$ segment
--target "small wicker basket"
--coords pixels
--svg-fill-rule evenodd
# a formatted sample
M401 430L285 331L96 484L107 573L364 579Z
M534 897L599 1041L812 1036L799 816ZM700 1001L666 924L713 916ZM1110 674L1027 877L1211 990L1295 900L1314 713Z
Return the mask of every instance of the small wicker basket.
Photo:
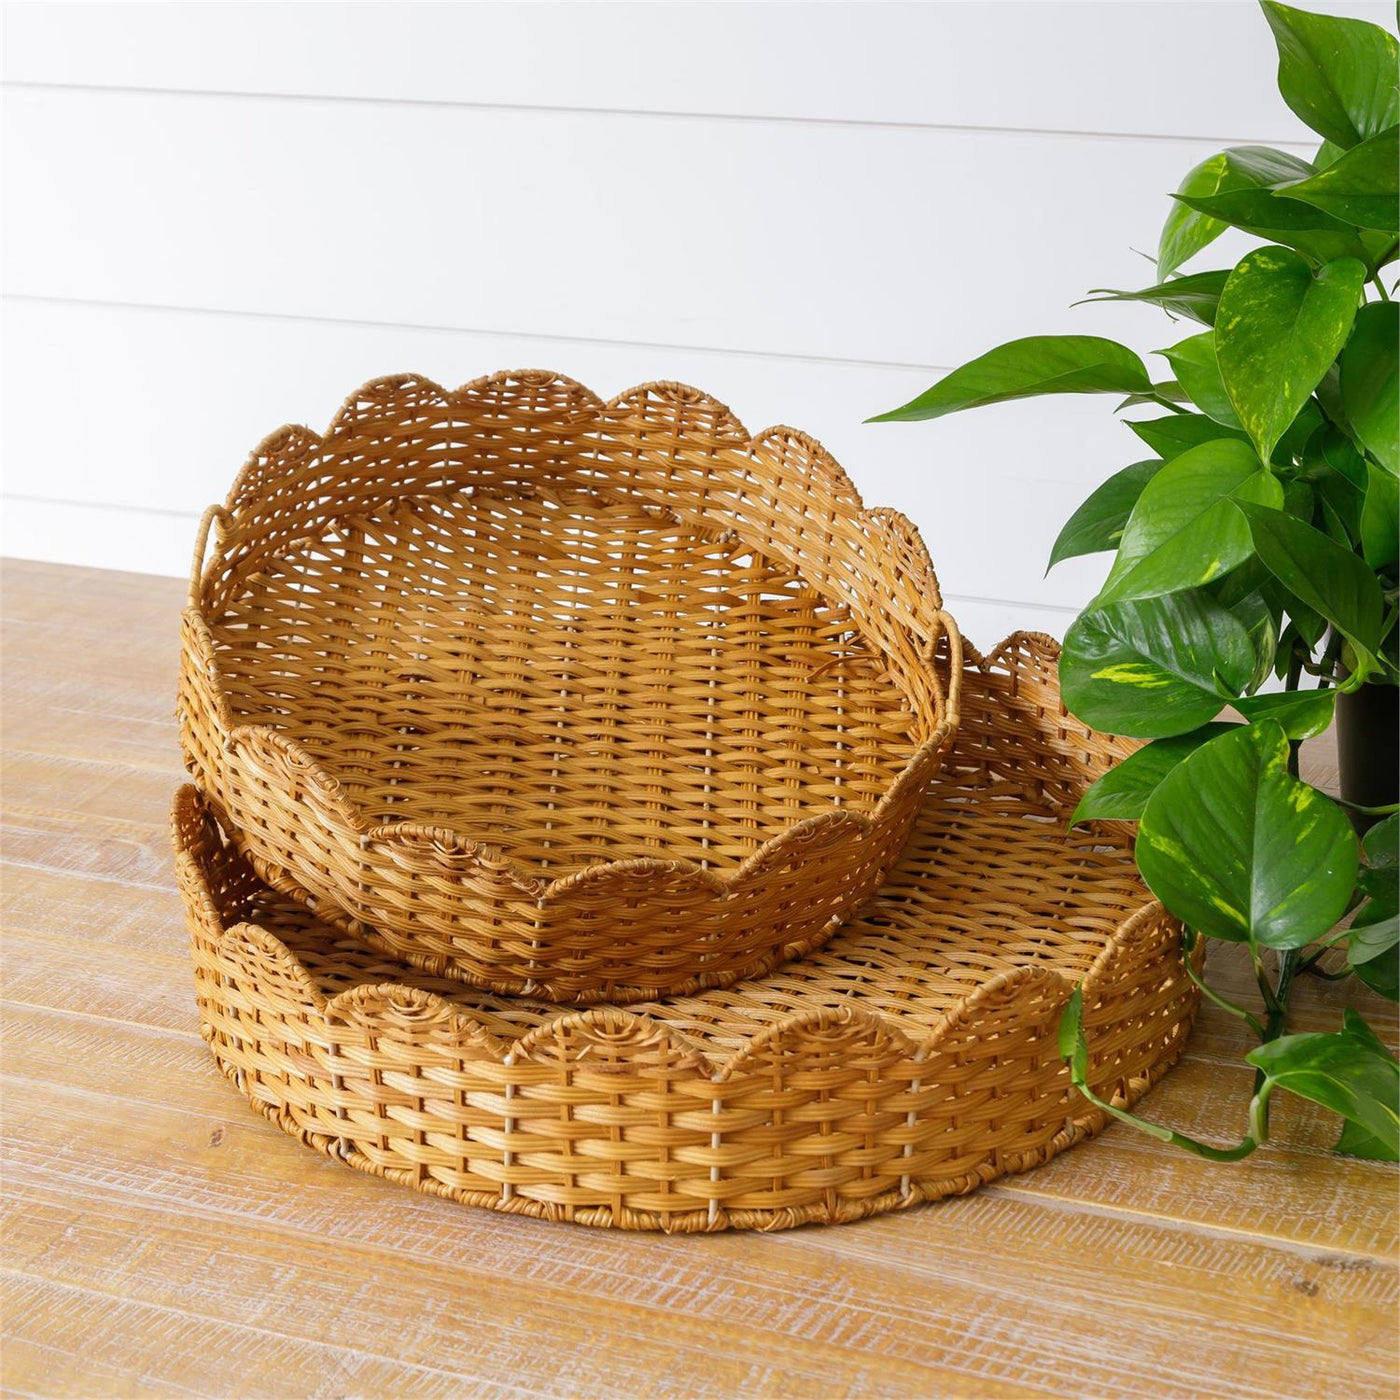
M1042 1163L1101 1128L1104 1118L1072 1089L1057 1048L1057 1023L1072 984L1082 981L1092 1083L1100 1096L1131 1105L1178 1057L1199 998L1183 960L1179 928L1140 885L1127 828L1107 823L1091 834L1067 832L1066 819L1082 789L1128 747L1083 730L1057 704L1054 644L1021 634L968 668L959 745L930 790L908 847L875 901L815 955L731 988L639 1007L578 1010L469 991L377 957L262 884L189 787L174 802L177 869L191 933L202 1031L219 1066L261 1113L308 1145L365 1172L481 1207L592 1225L684 1231L842 1222L945 1196Z
M324 438L288 427L256 449L226 502L206 515L184 620L179 725L189 772L262 878L327 921L426 971L503 992L615 1004L723 985L818 946L876 887L898 853L957 723L958 667L945 678L930 664L937 647L959 645L921 539L900 514L865 508L844 473L811 438L784 428L752 438L722 405L683 385L649 384L606 403L561 375L529 371L483 378L453 392L408 376L369 383L349 399Z

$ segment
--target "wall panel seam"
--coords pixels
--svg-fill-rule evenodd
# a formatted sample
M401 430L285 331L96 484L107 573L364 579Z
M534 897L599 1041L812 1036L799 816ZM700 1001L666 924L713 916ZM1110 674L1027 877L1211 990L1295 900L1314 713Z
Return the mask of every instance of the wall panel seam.
M138 311L279 321L303 324L487 337L502 339L565 343L624 349L640 349L887 370L916 371L937 375L947 374L951 367L920 363L800 354L790 352L580 336L565 332L518 331L506 329L351 318L328 317L270 311L62 296L54 294L3 292L0 301L44 305L77 306L126 311Z
M1214 147L1248 144L1264 144L1311 153L1316 143L1274 137L1210 136L1128 131L1092 131L1069 128L980 125L816 116L731 112L677 111L662 109L489 102L342 94L262 92L225 89L5 80L0 88L17 91L46 91L121 96L162 96L176 98L388 106L489 112L554 114L559 115L794 125L903 131L933 131L979 135L1031 136L1055 139L1192 143Z

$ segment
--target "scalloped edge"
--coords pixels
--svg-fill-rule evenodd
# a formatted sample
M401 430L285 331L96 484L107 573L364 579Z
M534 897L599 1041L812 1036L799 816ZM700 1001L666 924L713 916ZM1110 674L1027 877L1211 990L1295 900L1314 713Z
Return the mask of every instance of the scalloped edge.
M224 751L292 793L314 790L316 817L362 853L372 847L390 861L434 849L444 877L462 877L473 867L499 889L499 899L535 903L541 927L582 890L651 875L672 883L669 898L683 898L687 884L695 895L738 904L764 876L833 824L832 812L819 811L775 833L730 870L708 870L688 858L644 857L596 863L546 882L527 873L499 846L455 829L412 822L372 823L335 776L295 738L269 725L239 723L232 713L202 601L219 566L235 562L226 552L239 510L252 504L294 470L329 446L340 452L353 451L366 409L400 400L406 388L425 404L463 406L513 384L563 385L579 406L579 423L627 414L649 400L711 410L714 436L759 464L759 452L800 450L808 473L820 473L831 495L842 498L870 536L880 539L924 580L919 591L933 604L923 651L930 661L942 642L949 651L948 665L933 680L943 708L943 719L914 751L869 814L836 808L854 863L872 833L883 833L890 811L929 783L957 731L963 667L961 639L955 622L943 607L935 571L920 533L903 514L889 507L867 508L849 475L816 438L797 429L777 425L752 436L727 406L698 388L673 381L647 381L605 400L571 377L542 369L485 374L450 391L426 377L404 373L371 379L347 396L321 436L303 425L288 424L267 435L249 456L221 506L211 506L201 519L190 580L182 653L198 670L201 694L217 722ZM336 900L340 926L354 925L366 940L425 969L500 991L551 995L548 967L541 978L484 980L466 975L441 956L408 952L409 931L376 931ZM663 987L621 985L576 994L577 1001L608 994L639 1000L716 985L765 971L784 955L813 949L835 928L834 922L813 940L774 948L768 958ZM704 453L676 448L677 460L705 461ZM316 899L318 915L335 918L330 898ZM215 553L204 561L211 532Z
M475 1206L585 1224L689 1232L730 1228L779 1229L806 1223L838 1223L975 1189L998 1176L1042 1164L1103 1127L1107 1117L1067 1088L1037 1132L1038 1145L1018 1152L998 1147L958 1155L964 1169L942 1174L902 1176L895 1187L851 1200L829 1190L797 1206L730 1210L717 1204L660 1212L606 1204L570 1207L504 1184L498 1192L453 1187L423 1172L379 1164L350 1141L311 1129L291 1104L244 1082L242 1071L220 1048L204 999L237 993L237 982L246 977L292 1029L269 1025L273 1041L318 1046L338 1066L381 1064L389 1042L432 1079L434 1068L460 1091L510 1096L513 1084L528 1088L546 1070L553 1075L618 1073L647 1082L661 1064L668 1094L682 1078L684 1099L719 1121L730 1106L769 1100L782 1076L781 1065L803 1061L804 1093L822 1072L842 1081L862 1073L890 1093L913 1092L929 1103L969 1094L965 1076L939 1081L939 1059L1007 1036L1021 1058L1039 1048L1057 1057L1056 1028L1072 983L1056 970L1029 964L998 973L955 1004L917 1036L865 1007L849 1004L798 1011L762 1029L721 1064L656 1015L610 1006L564 1011L512 1040L500 1038L469 1011L423 989L390 982L358 986L326 999L299 960L273 932L247 920L224 925L207 878L214 843L223 843L197 793L188 785L176 792L171 812L177 863L192 935L212 947L220 971L200 974L202 1031L224 1074L236 1083L256 1110L308 1145L364 1171ZM1082 980L1087 1023L1099 1030L1091 1060L1091 1082L1117 1105L1130 1106L1170 1068L1183 1049L1200 997L1193 984L1167 979L1148 1013L1157 1022L1126 1040L1115 1033L1115 1004L1164 953L1180 955L1179 926L1150 899L1116 927ZM999 1079L994 1091L1012 1113L1018 1102ZM476 1065L483 1077L477 1091L461 1087ZM530 1150L528 1133L504 1160Z

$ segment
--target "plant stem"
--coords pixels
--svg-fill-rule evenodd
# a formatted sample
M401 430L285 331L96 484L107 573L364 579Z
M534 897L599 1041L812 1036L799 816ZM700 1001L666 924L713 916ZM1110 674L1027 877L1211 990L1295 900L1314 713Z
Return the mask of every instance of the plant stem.
M1295 644L1291 653L1285 677L1284 686L1285 690L1291 692L1297 690L1302 671L1308 656L1303 647Z
M1321 666L1316 673L1319 678L1318 689L1324 689L1335 683L1337 664L1343 642L1343 636L1337 629L1332 629L1325 649Z
M1335 661L1329 664L1325 657L1321 662L1315 663L1307 656L1302 656L1299 663L1301 671L1320 680L1335 680ZM1326 688L1326 686L1320 686L1317 688Z
M1284 1034L1287 1029L1288 1003L1299 959L1299 949L1287 949L1278 953L1278 972L1274 990L1275 1005L1266 1024L1266 1040L1273 1040Z
M1260 1041L1267 1043L1282 1036L1287 1030L1288 1001L1297 966L1298 950L1291 949L1277 952L1277 975L1272 985L1265 969L1258 948L1251 946L1251 955L1256 977L1267 1008L1267 1015ZM1263 1089L1265 1082L1262 1070L1256 1072L1253 1091L1257 1097Z
M1074 1027L1078 1042L1077 1053L1065 1056L1072 1082L1086 1100L1105 1113L1140 1130L1159 1141L1182 1148L1213 1162L1236 1162L1248 1156L1269 1139L1269 1097L1273 1086L1261 1070L1256 1072L1249 1108L1249 1131L1235 1147L1219 1148L1142 1118L1103 1099L1087 1083L1089 1060L1082 1024L1076 1010ZM1251 945L1250 952L1259 986L1269 1012L1263 1026L1250 1013L1214 993L1197 975L1189 955L1199 935L1190 928L1184 930L1185 965L1188 974L1201 990L1224 1009L1246 1020L1264 1043L1279 1037L1287 1030L1287 1004L1297 965L1297 949L1279 952L1277 980L1271 984L1257 946ZM1061 1025L1062 1046L1066 1029Z
M1249 1115L1249 1132L1235 1147L1218 1148L1144 1119L1101 1098L1077 1076L1073 1076L1075 1085L1084 1098L1102 1111L1147 1133L1158 1140L1180 1147L1208 1160L1218 1162L1236 1162L1248 1156L1268 1139L1268 1102L1271 1086L1266 1082L1257 1088L1250 1102Z
M1309 974L1322 980L1336 982L1345 980L1353 975L1353 969L1349 966L1331 971L1314 966L1310 966L1305 969Z
M1265 1038L1264 1026L1251 1012L1226 998L1208 985L1196 970L1193 959L1188 955L1183 961L1188 976L1207 998L1229 1014L1246 1022L1262 1042Z
M1311 953L1298 964L1297 972L1301 974L1313 970L1314 966L1325 954L1348 936L1349 929L1344 929L1336 932L1320 943L1316 947Z
M1268 1034L1268 1027L1278 1015L1280 1008L1276 999L1274 987L1263 964L1262 958L1258 949L1251 945L1250 954L1255 974L1268 1014L1265 1039L1270 1039L1274 1037Z
M1153 394L1151 397L1153 401L1157 403L1161 406L1177 414L1186 414L1190 411L1184 407L1173 402L1160 395Z
M1303 649L1296 646L1291 653L1285 679L1285 692L1294 692L1298 689L1302 671L1308 659ZM1301 741L1289 740L1288 772L1296 779L1299 775L1299 756ZM1257 976L1259 972L1258 958L1255 954Z

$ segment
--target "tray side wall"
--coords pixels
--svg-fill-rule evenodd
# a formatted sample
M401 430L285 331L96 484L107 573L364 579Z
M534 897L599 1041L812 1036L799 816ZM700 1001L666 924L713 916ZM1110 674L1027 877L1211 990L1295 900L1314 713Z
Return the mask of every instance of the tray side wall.
M610 1007L559 1017L515 1041L501 1041L470 1016L428 992L404 986L361 987L326 1001L292 954L266 929L236 922L254 878L188 793L176 807L177 867L189 917L203 1032L220 1067L259 1111L319 1151L416 1189L493 1209L603 1226L688 1231L837 1223L972 1189L1003 1174L1030 1169L1101 1129L1105 1119L1072 1090L1055 1036L1070 984L1049 969L1021 965L984 983L918 1041L856 1004L792 1017L759 1035L722 1067L661 1021ZM1174 1063L1183 1048L1199 997L1182 961L1179 929L1157 904L1146 903L1111 936L1083 983L1093 1086L1120 1105L1132 1104ZM1054 645L1021 636L973 668L983 680L985 720L970 732L986 743L957 762L987 767L993 799L1002 787L1042 789L1052 808L1109 759L1114 743L1080 731L1058 707L1053 688ZM999 747L994 736L1008 724L1022 736Z

